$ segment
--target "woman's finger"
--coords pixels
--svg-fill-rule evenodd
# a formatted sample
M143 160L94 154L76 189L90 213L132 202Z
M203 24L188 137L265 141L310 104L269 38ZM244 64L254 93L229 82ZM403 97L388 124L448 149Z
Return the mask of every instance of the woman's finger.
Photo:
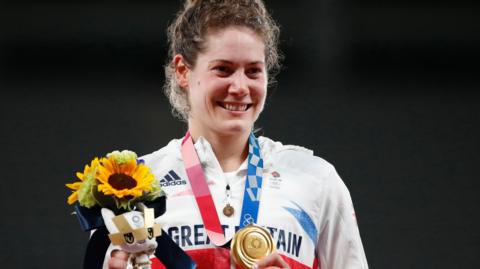
M287 263L283 260L279 254L275 252L262 259L256 263L256 267L252 268L259 269L265 269L269 268L271 269L275 268L284 269L288 269L290 268Z
M124 269L127 267L129 255L127 252L122 251L118 250L114 250L111 254L111 257L108 262L108 268L111 269Z

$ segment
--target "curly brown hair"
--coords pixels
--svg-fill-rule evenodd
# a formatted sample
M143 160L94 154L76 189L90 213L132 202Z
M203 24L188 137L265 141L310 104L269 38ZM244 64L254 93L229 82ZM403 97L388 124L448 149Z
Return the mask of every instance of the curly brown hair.
M172 61L173 57L178 54L182 55L186 65L190 68L194 68L198 54L204 50L206 35L215 31L221 30L231 26L241 26L249 28L258 34L263 40L265 47L265 62L270 85L273 81L280 68L280 62L281 56L278 48L279 32L279 28L266 9L262 0L187 0L184 6L178 13L175 19L168 28L167 32L169 45L169 60L165 67L166 81L164 87L165 93L171 103L173 114L182 120L186 121L190 110L188 99L187 92L176 83L175 74L175 67Z

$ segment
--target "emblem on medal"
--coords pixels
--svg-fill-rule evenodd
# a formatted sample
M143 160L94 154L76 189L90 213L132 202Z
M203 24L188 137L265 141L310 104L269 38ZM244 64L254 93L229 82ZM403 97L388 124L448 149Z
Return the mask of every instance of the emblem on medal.
M237 232L233 238L231 244L231 255L236 264L243 269L250 269L256 262L272 253L276 250L272 237L268 230L262 227L252 224L250 224Z

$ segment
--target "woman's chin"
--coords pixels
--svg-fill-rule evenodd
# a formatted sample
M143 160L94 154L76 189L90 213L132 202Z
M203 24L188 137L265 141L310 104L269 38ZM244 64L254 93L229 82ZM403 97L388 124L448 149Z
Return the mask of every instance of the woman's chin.
M226 135L240 135L245 133L246 132L250 133L251 131L252 125L247 123L243 121L228 121L230 122L225 122L221 124L220 128L218 130L222 133Z

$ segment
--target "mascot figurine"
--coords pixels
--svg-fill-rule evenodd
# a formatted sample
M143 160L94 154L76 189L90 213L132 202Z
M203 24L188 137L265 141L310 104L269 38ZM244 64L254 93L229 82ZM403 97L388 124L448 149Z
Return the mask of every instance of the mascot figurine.
M151 264L150 257L155 251L157 244L155 237L161 235L161 228L159 224L154 223L154 211L152 208L148 208L141 203L137 203L137 207L141 211L132 211L119 215L115 215L110 209L104 208L101 209L101 213L105 224L109 232L109 237L113 245L118 246L124 251L130 253L129 262L134 269L151 269Z

